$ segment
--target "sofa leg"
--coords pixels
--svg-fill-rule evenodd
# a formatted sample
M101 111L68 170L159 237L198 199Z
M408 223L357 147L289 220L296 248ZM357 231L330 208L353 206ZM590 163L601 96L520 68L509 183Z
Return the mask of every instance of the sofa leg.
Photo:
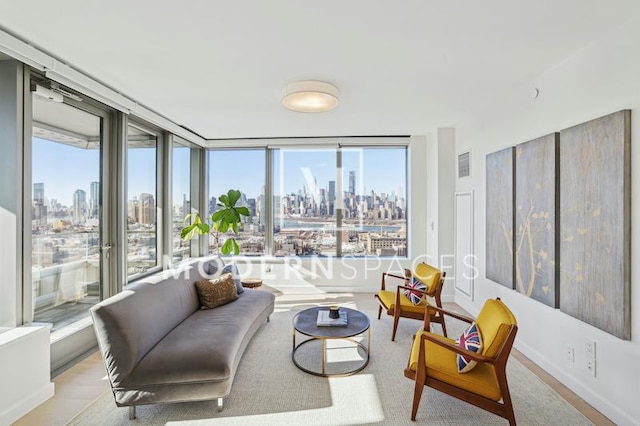
M267 317L267 322L270 322L270 316Z
M223 398L217 398L217 411L220 412L223 410Z
M134 420L136 417L136 407L134 406L129 406L129 420Z

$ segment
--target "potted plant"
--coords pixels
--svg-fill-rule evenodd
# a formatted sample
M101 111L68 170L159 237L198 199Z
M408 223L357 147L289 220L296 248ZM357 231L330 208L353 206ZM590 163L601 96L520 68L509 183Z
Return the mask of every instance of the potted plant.
M235 206L241 195L241 191L231 189L225 194L220 195L217 204L220 208L213 213L210 218L210 224L202 221L199 213L191 213L185 216L185 223L192 222L181 230L181 238L185 240L190 240L197 235L206 235L211 233L214 239L216 250L223 254L227 255L231 254L238 255L240 252L240 247L234 237L228 237L222 246L219 245L221 235L225 234L231 229L234 235L238 235L238 228L242 225L241 216L250 216L248 208L243 206Z

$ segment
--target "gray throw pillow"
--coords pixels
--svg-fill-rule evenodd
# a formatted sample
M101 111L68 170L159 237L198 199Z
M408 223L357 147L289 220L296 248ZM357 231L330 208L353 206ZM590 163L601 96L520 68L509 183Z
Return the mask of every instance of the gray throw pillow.
M202 272L212 277L224 273L222 270L224 266L224 262L221 257L218 256L211 258L204 262L203 266L203 270Z
M225 266L224 267L221 272L223 274L227 273L231 273L236 286L237 292L239 294L243 293L244 289L241 283L241 279L236 265L234 264L229 264Z

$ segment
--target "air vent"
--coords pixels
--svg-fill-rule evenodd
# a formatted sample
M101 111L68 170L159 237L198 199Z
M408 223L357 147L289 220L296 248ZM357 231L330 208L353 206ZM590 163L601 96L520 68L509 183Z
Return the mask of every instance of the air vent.
M458 155L458 178L461 178L470 176L470 152L466 152Z

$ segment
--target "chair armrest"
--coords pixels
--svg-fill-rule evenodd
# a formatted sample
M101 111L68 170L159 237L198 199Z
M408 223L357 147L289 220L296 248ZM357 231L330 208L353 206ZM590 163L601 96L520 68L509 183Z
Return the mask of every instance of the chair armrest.
M469 358L478 362L484 363L495 364L495 359L493 358L487 357L479 353L470 351L459 347L446 341L441 340L435 337L428 332L424 332L421 336L421 343L420 351L424 351L424 341L428 340L436 344L454 352L458 354L463 355Z
M398 275L390 273L384 272L383 271L383 276L387 276L404 280L405 278L405 277Z
M386 272L384 272L382 273L381 284L381 290L385 290L386 280L387 277L389 277L403 280L403 282L406 278L403 276L398 275Z
M428 305L427 307L428 309L432 309L442 314L443 315L447 315L470 324L475 320L471 318L451 311L449 311L432 305Z

